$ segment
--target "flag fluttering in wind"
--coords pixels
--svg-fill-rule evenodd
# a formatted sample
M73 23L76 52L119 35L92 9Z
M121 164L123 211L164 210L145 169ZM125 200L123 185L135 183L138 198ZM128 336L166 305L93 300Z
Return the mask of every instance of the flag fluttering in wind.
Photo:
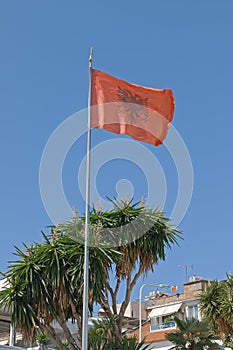
M160 89L149 88L129 83L97 70L92 69L91 100L91 128L102 128L114 133L122 134L126 134L135 139L157 146L161 144L166 137L174 112L174 97L172 91L169 89L160 90Z

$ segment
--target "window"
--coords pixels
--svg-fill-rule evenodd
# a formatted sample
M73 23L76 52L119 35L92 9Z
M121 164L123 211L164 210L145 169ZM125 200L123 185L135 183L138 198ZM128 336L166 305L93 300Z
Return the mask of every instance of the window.
M194 318L198 320L198 304L190 306L188 306L187 314L187 318L189 319Z
M136 311L135 310L131 310L131 316L132 318L136 318L137 316L136 315Z
M157 331L169 328L176 328L176 324L173 319L168 319L168 317L152 317L150 321L151 325L151 331Z

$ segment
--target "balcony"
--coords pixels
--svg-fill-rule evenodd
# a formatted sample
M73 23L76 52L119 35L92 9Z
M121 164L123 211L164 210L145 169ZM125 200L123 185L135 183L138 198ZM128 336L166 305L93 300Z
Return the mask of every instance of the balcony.
M168 329L174 328L175 330L176 326L176 325L175 321L171 321L167 322L164 322L156 324L151 324L151 331L158 331Z

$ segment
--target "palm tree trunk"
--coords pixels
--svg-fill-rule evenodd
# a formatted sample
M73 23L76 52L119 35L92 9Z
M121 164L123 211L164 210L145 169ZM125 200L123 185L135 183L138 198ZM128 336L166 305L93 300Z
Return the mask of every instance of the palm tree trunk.
M56 343L60 350L67 350L67 349L63 344L59 337L56 333L54 329L51 325L44 325L42 326L41 327L42 331L43 331L49 335L54 341Z
M73 315L73 316L77 322L77 335L78 345L81 349L82 333L82 321L81 317L76 310L76 308L73 302L71 300L71 307Z
M66 320L62 317L63 318L57 317L57 320L59 324L63 330L66 338L68 340L70 347L71 350L75 350L80 349L77 344L68 327L66 323Z

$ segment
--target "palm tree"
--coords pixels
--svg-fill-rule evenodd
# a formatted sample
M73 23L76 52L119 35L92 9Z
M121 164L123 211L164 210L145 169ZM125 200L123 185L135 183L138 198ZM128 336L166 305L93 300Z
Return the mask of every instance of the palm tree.
M137 203L133 204L131 199L124 201L113 201L114 209L108 212L93 211L90 216L90 222L100 228L100 234L101 238L106 236L106 231L108 240L120 243L117 250L120 254L114 265L114 269L116 282L115 285L106 284L106 300L100 304L108 317L113 317L115 321L114 326L115 335L120 340L122 336L122 325L124 314L129 303L132 291L138 280L141 276L145 276L150 271L154 271L154 267L161 260L165 260L166 256L166 250L171 249L172 245L177 244L178 238L181 238L180 231L169 225L169 221L159 209L145 208L143 203ZM117 308L117 299L122 281L126 285L125 290L125 294L119 311ZM117 230L117 238L114 228L119 228L122 230ZM105 235L101 235L104 230Z
M176 332L170 333L166 335L166 338L174 344L174 347L170 349L179 350L184 350L188 349L193 350L201 350L206 349L214 350L223 349L218 343L214 342L218 338L211 333L208 323L204 321L199 321L194 318L183 321L176 317L174 319L176 323L179 330Z
M94 326L89 331L89 345L92 350L138 350L142 349L146 350L151 344L145 345L144 340L139 343L137 342L137 338L135 337L128 338L124 335L121 340L116 345L114 335L114 327L113 329L114 320L112 319L105 318L101 320L94 321Z
M52 325L52 321L56 320L62 329L69 344L71 350L79 349L79 343L73 336L67 326L67 320L70 319L76 320L80 330L81 328L82 302L83 284L83 263L84 257L83 246L69 236L58 234L53 230L49 236L44 235L44 242L30 247L26 246L24 252L16 247L16 254L19 259L11 263L7 275L7 277L10 282L8 287L0 292L0 305L8 308L11 314L12 323L18 328L20 328L26 341L32 341L38 328L41 332L47 333L56 342L58 347L65 350L66 348L56 333ZM110 268L113 262L114 252L110 249L95 248L94 252L90 257L90 283L89 306L91 311L94 302L100 302L104 296L105 280L108 276L105 270ZM101 270L104 270L101 279L99 276Z
M114 329L113 325L114 321L113 318L103 318L92 322L93 323L93 327L89 330L88 334L89 344L90 345L92 350L97 350L106 349L107 346L113 346L114 333Z
M220 335L224 343L228 347L233 348L233 277L228 274L227 276L227 280L219 282L215 281L211 282L207 287L200 295L200 305L202 313L204 317L209 323L216 334Z
M39 344L40 348L40 350L44 350L46 345L48 345L50 338L45 333L41 332L42 333L38 333L35 338L37 343Z
M128 199L124 201L111 201L113 205L113 209L109 211L102 211L101 208L93 209L90 215L91 232L90 233L90 243L94 245L104 244L106 246L115 246L119 254L112 267L115 274L116 283L111 285L106 277L106 292L105 299L100 303L107 316L114 319L114 333L116 337L116 341L121 341L122 337L122 324L125 312L130 300L132 291L138 280L142 276L146 275L149 271L153 271L156 264L161 260L165 260L166 256L166 250L170 249L174 244L178 244L178 238L181 238L179 230L169 225L169 220L160 209L146 208L143 203L138 202L134 204L132 200ZM61 231L76 238L81 239L79 234L80 230L80 221L75 220L60 226ZM117 300L120 287L123 282L125 283L125 294L119 311L117 307Z
M145 350L149 348L150 346L150 344L148 344L146 345L144 340L138 343L136 337L128 338L124 336L121 341L119 347L115 350ZM114 348L110 347L105 350L114 350L112 349Z
M6 289L0 292L0 306L6 306L10 311L14 325L21 329L26 339L32 340L37 330L47 333L57 344L60 349L66 350L66 348L55 332L52 322L56 320L62 328L71 350L80 349L81 334L76 340L67 326L67 319L76 320L79 332L81 328L83 284L84 241L84 218L75 216L72 220L56 227L51 227L51 233L47 236L43 234L44 242L25 247L24 251L16 248L17 261L11 262L7 273L7 277L10 283ZM115 341L115 345L120 344L122 339L122 326L124 314L130 300L131 293L138 279L149 271L153 271L156 264L166 258L166 250L171 248L177 242L180 237L179 231L169 225L169 221L159 209L145 208L143 203L132 204L132 200L118 202L113 200L113 210L103 212L102 210L93 208L90 215L89 280L89 311L92 312L94 302L100 304L108 317L114 319L113 325ZM117 297L122 282L126 283L125 295L119 311L117 309ZM110 271L115 273L116 283L110 284L109 274Z

